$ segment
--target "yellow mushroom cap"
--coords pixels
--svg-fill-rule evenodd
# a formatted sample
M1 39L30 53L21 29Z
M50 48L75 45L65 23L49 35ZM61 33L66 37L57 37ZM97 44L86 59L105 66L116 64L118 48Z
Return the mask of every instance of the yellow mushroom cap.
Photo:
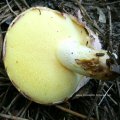
M60 12L41 7L35 7L37 8L32 8L24 12L15 18L8 29L4 42L3 55L5 67L9 77L12 82L19 91L28 98L38 103L45 104L49 104L61 102L67 99L73 95L79 88L78 87L84 85L84 81L81 85L81 81L86 79L83 75L79 75L68 69L59 62L56 55L56 50L59 43L64 40L71 39L79 39L81 44L85 44L89 38L87 34L82 25L80 25L77 21L66 14L61 14Z

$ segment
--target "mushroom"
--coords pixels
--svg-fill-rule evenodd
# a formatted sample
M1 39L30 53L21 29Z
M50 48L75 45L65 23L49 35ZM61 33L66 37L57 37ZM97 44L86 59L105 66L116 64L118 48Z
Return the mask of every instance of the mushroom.
M106 80L111 78L111 76L115 76L113 72L111 72L109 68L106 64L106 60L110 58L105 50L97 49L93 44L95 41L90 38L88 34L89 31L85 28L84 24L78 22L76 18L70 15L53 10L43 7L33 7L22 13L16 17L10 25L6 34L4 42L3 51L3 57L5 68L10 79L14 86L26 97L31 100L41 104L51 104L63 102L69 98L80 88L86 84L89 79L89 77ZM101 44L98 42L99 49Z

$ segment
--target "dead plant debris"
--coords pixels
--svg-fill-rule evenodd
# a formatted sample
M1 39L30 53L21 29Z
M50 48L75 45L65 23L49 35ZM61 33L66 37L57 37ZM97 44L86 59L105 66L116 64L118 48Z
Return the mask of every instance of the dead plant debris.
M47 106L40 105L28 100L21 95L13 86L10 81L5 71L4 66L2 60L2 43L8 27L12 20L20 13L30 7L35 6L44 6L74 15L74 16L78 17L78 11L80 10L83 16L83 18L88 24L94 32L98 34L101 39L102 44L104 49L107 49L110 56L113 62L112 61L111 69L119 74L120 74L120 66L119 68L120 62L120 1L118 0L68 0L12 0L1 0L0 3L0 57L1 55L0 62L0 120L10 120L8 119L16 120L86 120L120 120L120 77L114 80L110 81L99 81L91 79L89 83L80 90L75 96L65 103L57 105ZM115 52L118 56L118 60L112 53Z

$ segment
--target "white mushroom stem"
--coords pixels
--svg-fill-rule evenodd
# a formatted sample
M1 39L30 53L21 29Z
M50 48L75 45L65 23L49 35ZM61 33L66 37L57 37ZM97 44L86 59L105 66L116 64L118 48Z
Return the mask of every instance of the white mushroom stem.
M103 50L96 50L92 48L90 48L84 45L80 45L79 41L71 39L70 40L66 39L68 40L63 40L61 44L60 42L57 49L57 57L62 64L66 67L72 71L73 71L82 75L83 75L98 79L111 79L109 78L114 77L114 73L110 71L110 69L106 63L106 60L110 58L109 57L107 54L107 51ZM101 56L98 55L100 54Z

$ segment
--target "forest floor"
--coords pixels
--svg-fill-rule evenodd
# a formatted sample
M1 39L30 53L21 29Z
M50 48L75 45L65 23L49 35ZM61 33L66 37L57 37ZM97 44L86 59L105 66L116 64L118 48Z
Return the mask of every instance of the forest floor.
M91 79L74 97L66 102L57 105L47 106L38 104L28 100L19 93L14 87L11 83L4 68L2 57L2 48L4 37L6 33L8 27L13 19L19 14L29 8L35 6L43 6L47 7L63 12L74 15L74 16L78 17L78 11L80 10L82 14L84 19L88 25L94 32L98 34L104 49L108 50L111 58L114 62L112 69L120 75L120 65L119 67L120 61L120 0L83 0L79 1L75 0L21 0L0 0L0 50L1 54L0 65L0 120L10 120L8 119L17 120L120 120L120 77L117 78L110 81L104 81ZM117 61L112 54L114 51L118 56Z

